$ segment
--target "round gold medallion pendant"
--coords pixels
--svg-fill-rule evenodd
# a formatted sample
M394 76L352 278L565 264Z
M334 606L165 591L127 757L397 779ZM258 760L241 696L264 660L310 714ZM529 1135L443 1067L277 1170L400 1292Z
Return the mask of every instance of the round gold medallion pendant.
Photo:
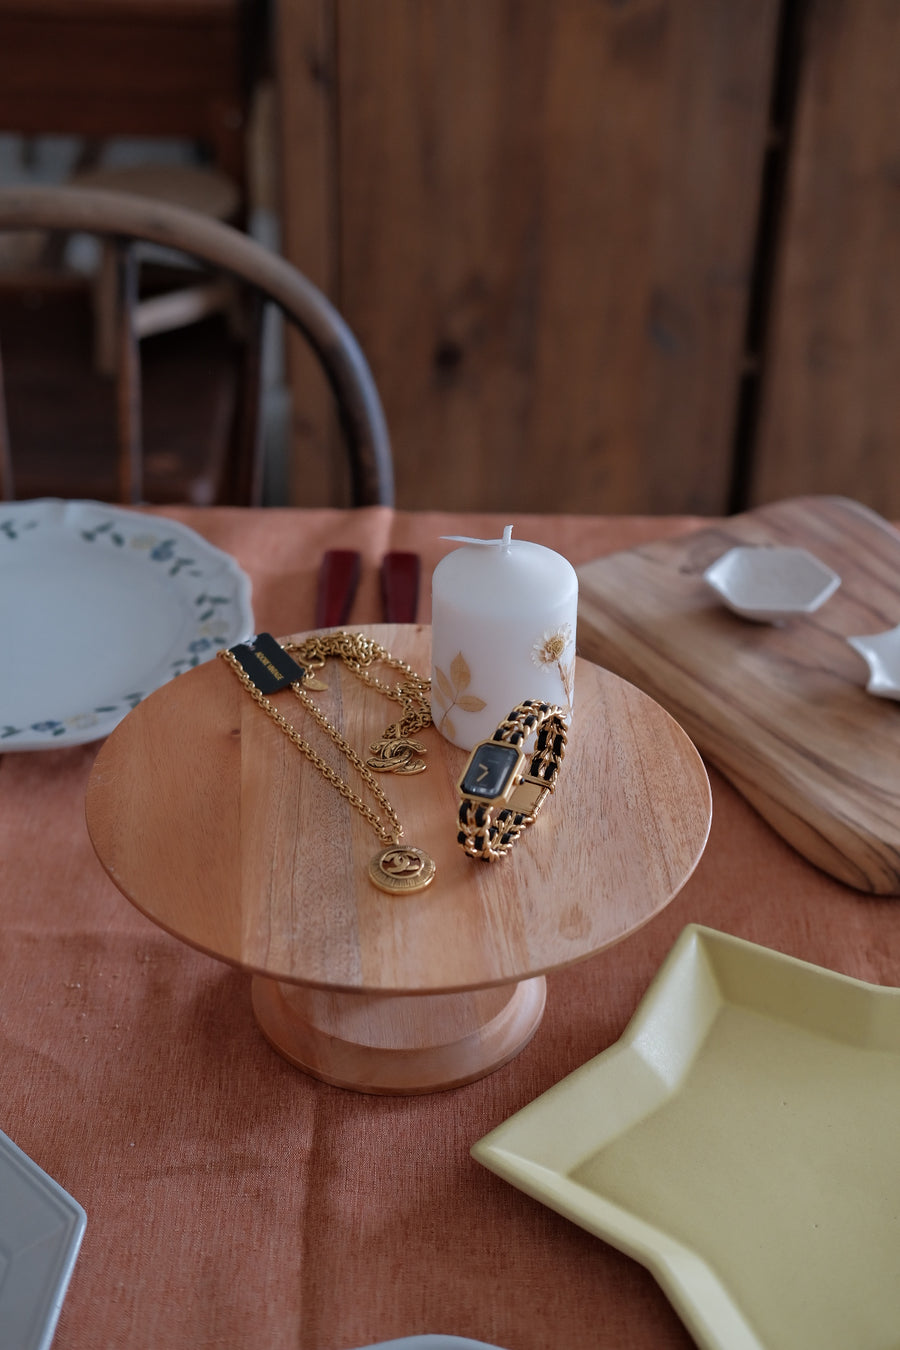
M420 849L396 843L384 850L373 858L369 865L369 878L376 887L390 894L400 894L418 891L428 886L434 878L436 869L433 859Z

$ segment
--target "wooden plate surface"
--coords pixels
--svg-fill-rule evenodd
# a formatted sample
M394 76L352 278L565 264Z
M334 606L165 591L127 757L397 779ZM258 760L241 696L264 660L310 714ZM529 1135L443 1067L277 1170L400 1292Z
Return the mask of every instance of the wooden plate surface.
M573 726L557 790L507 858L495 864L468 859L456 842L459 776L468 757L430 728L420 736L428 746L428 771L413 777L389 777L383 784L404 825L406 842L426 849L438 866L430 888L404 897L385 896L367 880L368 861L381 847L370 827L249 698L225 663L215 659L173 680L130 712L99 751L87 793L87 823L98 857L123 893L157 924L201 949L263 976L331 990L418 993L474 989L518 980L569 964L616 942L650 919L679 891L703 852L710 827L710 786L701 758L685 733L659 704L614 674L578 660ZM327 663L321 706L357 749L367 746L396 715L397 706L367 689L336 662ZM422 626L374 626L365 630L422 673L430 668L430 629ZM273 700L326 756L332 749L289 690ZM346 778L347 764L336 759L333 766Z
M900 623L900 533L872 511L846 498L820 497L788 500L710 524L698 532L602 558L579 568L580 590L578 644L581 654L638 685L673 714L711 764L719 768L777 831L813 864L864 893L900 894L900 705L866 693L867 666L845 638L883 631ZM701 577L706 566L737 544L799 545L808 549L842 576L841 587L815 614L791 619L779 627L747 621L729 612Z

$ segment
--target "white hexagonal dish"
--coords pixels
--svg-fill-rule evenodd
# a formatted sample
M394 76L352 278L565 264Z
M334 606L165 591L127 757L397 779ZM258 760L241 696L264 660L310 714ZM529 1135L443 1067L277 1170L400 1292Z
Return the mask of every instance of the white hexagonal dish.
M867 691L878 697L900 700L900 625L877 634L848 637L847 641L865 660L869 669Z
M797 547L751 546L735 546L722 555L704 571L703 578L729 609L742 617L759 622L777 623L793 616L815 612L840 586L840 576L805 549Z

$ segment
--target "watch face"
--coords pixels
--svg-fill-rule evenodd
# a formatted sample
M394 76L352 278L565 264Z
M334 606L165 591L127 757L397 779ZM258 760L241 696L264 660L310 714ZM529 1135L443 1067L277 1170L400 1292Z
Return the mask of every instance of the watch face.
M498 742L485 742L476 746L460 784L460 790L463 796L489 800L500 797L508 786L524 757L515 746Z

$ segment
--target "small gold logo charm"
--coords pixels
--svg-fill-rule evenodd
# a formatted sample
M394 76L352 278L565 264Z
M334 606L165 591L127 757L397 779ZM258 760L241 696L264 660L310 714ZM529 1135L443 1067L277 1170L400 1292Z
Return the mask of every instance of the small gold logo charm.
M435 863L423 850L395 843L374 857L369 866L369 878L375 886L390 894L410 893L424 889L433 881L436 870Z
M426 747L418 741L403 737L382 739L370 745L370 757L366 762L367 766L376 772L391 772L401 774L410 774L422 772L426 769L425 761L416 757L426 753Z

